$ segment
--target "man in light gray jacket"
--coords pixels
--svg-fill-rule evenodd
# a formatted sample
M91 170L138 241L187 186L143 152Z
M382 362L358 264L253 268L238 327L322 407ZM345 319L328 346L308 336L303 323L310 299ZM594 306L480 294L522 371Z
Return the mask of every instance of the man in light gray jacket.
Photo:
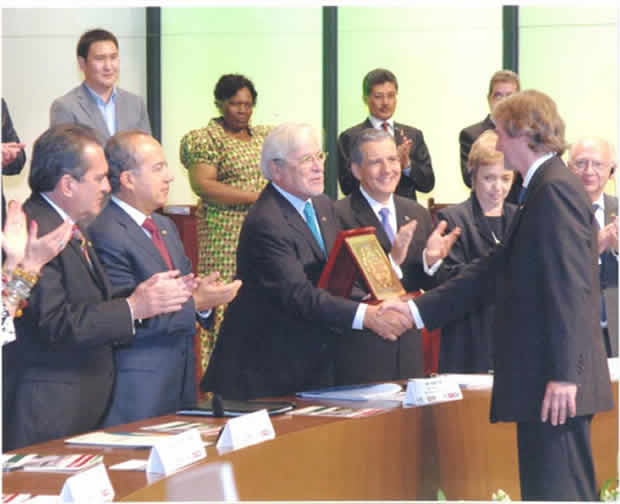
M53 102L50 111L50 126L65 123L83 124L91 127L100 133L103 142L120 130L138 129L150 134L151 130L144 100L138 96L116 87L120 65L118 41L114 34L102 29L95 29L82 34L77 46L77 61L84 74L84 82Z

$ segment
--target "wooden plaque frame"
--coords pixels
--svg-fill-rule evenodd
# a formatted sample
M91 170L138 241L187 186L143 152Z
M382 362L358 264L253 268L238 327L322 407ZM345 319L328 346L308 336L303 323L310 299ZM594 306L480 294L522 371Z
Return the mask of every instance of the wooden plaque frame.
M371 294L372 301L379 302L391 298L403 296L406 292L394 271L389 259L382 248L375 235L375 227L371 226L340 232L330 252L329 258L318 283L318 287L324 288L332 294L344 297L349 297L355 280L361 275Z

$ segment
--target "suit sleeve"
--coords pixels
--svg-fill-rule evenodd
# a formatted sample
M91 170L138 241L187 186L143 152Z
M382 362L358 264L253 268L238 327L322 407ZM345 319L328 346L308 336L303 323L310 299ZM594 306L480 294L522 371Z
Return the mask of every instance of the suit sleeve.
M20 141L16 131L15 131L8 108L4 99L2 99L2 143L16 142L19 143ZM2 167L2 173L5 175L12 175L19 174L23 168L26 160L26 156L23 148L19 153L14 161L8 165Z
M536 198L537 214L545 217L539 219L537 243L533 244L541 255L544 295L544 303L541 307L541 320L545 326L549 379L574 383L579 383L578 359L587 351L584 346L591 337L589 329L593 314L589 312L591 291L595 288L593 280L598 272L592 246L597 237L588 204L580 205L583 200L575 188L567 183L556 183L543 186ZM600 307L596 307L594 315L598 320Z
M248 247L249 257L245 263L251 265L262 294L285 312L290 317L295 317L314 324L320 324L334 328L351 329L358 303L347 299L331 295L326 290L315 287L305 272L302 261L298 257L298 243L290 236L275 236L267 223L258 223L253 228L254 232L246 237L247 242L252 244Z
M123 298L104 301L89 299L86 292L79 302L70 302L63 280L64 276L60 255L43 268L41 278L34 288L27 309L33 311L34 319L39 321L37 334L34 338L48 344L76 347L91 347L114 343L131 343L133 339L133 323L127 301Z
M411 188L415 191L425 192L429 192L434 188L435 180L430 154L426 145L422 131L418 130L409 130L405 132L405 136L409 136L413 142L413 146L410 152L411 171L409 176L403 175L399 183L397 191L398 194L403 194L402 190L406 188ZM397 144L402 143L402 139L397 132L396 137Z
M144 100L140 99L139 102L140 102L139 109L140 109L139 116L138 129L148 133L150 136L152 133L148 114Z
M468 245L465 241L467 236L469 236L468 230L461 224L461 234L452 247L448 255L444 260L440 269L441 273L439 277L440 281L442 282L449 278L458 274L465 266L469 262ZM437 215L438 221L445 220L447 223L446 233L450 232L458 225L456 221L449 212L439 211Z
M55 99L50 108L50 127L60 124L71 124L76 123L75 117L72 113L63 103L61 99Z
M352 173L350 166L350 162L351 136L345 133L341 134L338 141L338 176L342 193L348 196L359 184L359 183Z
M140 273L143 269L140 264L140 258L137 251L112 234L113 233L91 233L98 257L104 266L107 275L113 287L114 296L128 297L145 278ZM142 321L140 328L136 332L136 338L148 337L149 333L165 333L178 312L159 315ZM183 275L192 271L188 258L183 254L183 261L179 268ZM170 232L176 233L176 230L169 227Z
M494 249L492 253L475 260L462 269L461 273L419 297L415 301L426 328L433 329L444 326L449 323L461 319L465 314L474 310L483 304L495 298L495 280L504 262L505 247L501 245Z
M460 133L459 137L460 151L460 160L461 172L463 181L467 187L471 188L472 186L471 176L468 169L468 158L473 144L473 140L471 136L465 128Z

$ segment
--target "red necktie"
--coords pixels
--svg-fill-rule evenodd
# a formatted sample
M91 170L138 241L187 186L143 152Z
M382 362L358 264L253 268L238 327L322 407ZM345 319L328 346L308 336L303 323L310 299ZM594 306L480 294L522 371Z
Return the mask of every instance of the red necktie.
M386 121L385 120L382 124L382 129L387 132L389 133L389 123Z
M78 240L80 243L80 249L82 253L86 259L90 267L92 267L92 263L90 258L88 252L86 245L86 240L81 230L78 225L74 224L72 232L72 238Z
M174 269L169 253L159 231L152 218L148 217L143 223L142 225L151 235L152 241L154 245L158 250L162 257L166 263L169 269Z

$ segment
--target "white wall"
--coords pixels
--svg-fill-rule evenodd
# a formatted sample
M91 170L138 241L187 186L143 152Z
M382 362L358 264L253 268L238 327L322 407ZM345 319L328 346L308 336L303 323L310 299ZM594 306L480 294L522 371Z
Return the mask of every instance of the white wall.
M2 176L5 195L9 198L25 199L30 193L27 182L32 143L49 125L49 109L52 101L57 97L64 94L82 81L82 76L77 63L76 46L81 34L89 29L101 27L114 33L119 40L121 64L120 86L128 90L146 97L146 25L144 8L79 8L12 8L2 10L2 96L6 99L13 122L20 139L28 145L26 149L28 162L20 176Z

